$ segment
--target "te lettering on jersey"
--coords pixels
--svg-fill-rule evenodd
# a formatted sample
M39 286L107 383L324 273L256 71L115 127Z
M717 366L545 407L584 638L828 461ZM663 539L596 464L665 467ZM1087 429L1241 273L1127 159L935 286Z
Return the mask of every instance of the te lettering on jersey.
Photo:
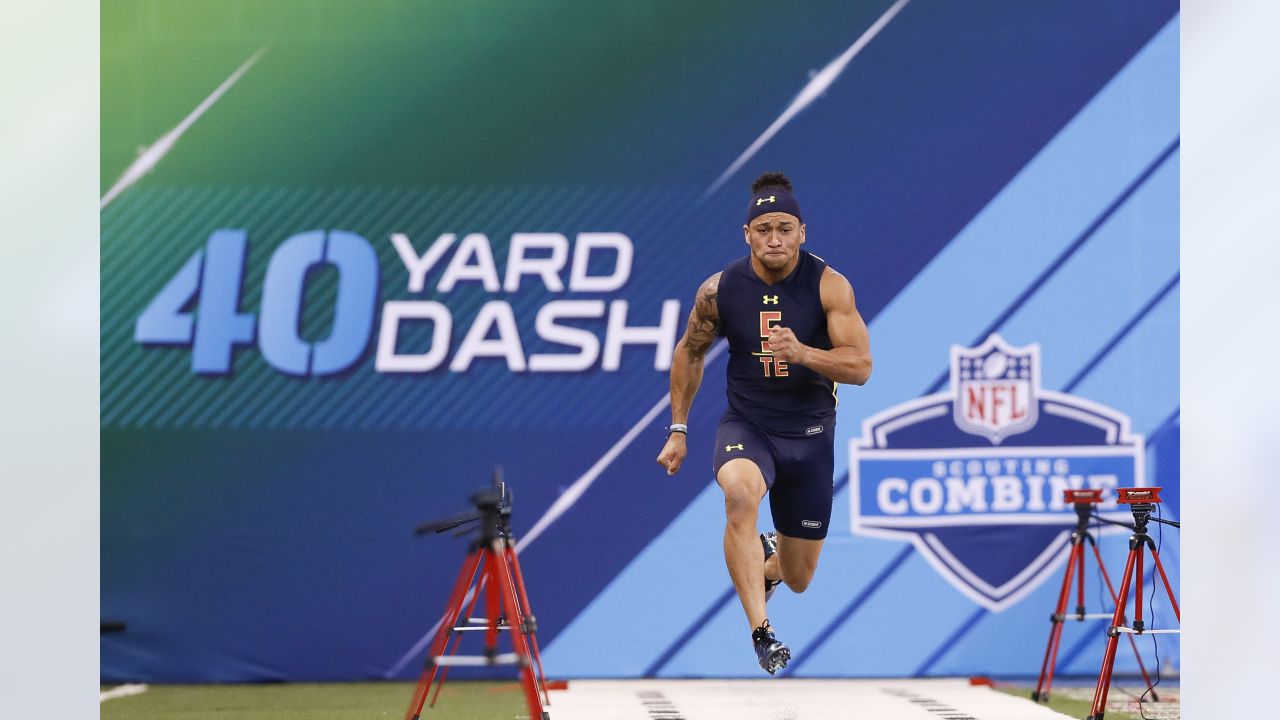
M772 356L772 350L768 341L772 326L781 322L782 316L782 311L760 311L760 326L761 350L759 357L765 377L787 377L789 374L787 361L776 359Z

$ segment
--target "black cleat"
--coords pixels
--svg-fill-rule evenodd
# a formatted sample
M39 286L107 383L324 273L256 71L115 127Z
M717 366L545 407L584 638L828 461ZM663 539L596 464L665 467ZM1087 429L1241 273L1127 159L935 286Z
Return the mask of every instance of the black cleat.
M760 538L764 551L764 556L766 561L777 552L777 533L772 531L767 533L761 533ZM772 596L778 585L781 584L781 580L771 580L765 578L765 598L767 602Z
M767 618L762 625L754 630L752 634L752 639L759 665L773 676L779 669L785 668L791 657L790 649L783 643L777 640Z

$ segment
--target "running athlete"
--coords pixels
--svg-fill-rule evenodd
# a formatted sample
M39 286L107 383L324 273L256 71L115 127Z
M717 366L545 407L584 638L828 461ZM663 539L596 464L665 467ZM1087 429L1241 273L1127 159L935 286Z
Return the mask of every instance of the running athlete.
M760 666L772 675L790 660L790 649L776 638L766 612L766 602L780 582L799 594L810 584L828 528L833 500L833 441L837 383L864 385L873 369L866 326L858 312L851 283L817 256L801 249L806 239L801 212L788 177L780 173L764 173L753 184L743 232L750 253L709 278L699 287L685 333L676 346L670 372L672 423L658 461L673 476L686 458L687 416L702 379L704 358L717 336L726 336L729 347L727 378L728 409L719 422L712 470L724 494L727 521L723 539L726 564L752 631L752 640ZM768 491L775 532L757 535L758 507Z

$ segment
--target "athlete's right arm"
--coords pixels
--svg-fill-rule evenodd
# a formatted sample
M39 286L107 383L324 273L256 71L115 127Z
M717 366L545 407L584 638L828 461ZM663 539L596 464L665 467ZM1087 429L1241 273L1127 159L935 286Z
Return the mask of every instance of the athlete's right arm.
M685 333L675 347L670 372L670 392L673 424L686 424L692 403L701 383L705 356L718 335L720 327L717 299L720 273L716 273L705 281L698 289ZM668 475L674 475L679 469L687 453L685 433L671 432L657 460L667 471Z

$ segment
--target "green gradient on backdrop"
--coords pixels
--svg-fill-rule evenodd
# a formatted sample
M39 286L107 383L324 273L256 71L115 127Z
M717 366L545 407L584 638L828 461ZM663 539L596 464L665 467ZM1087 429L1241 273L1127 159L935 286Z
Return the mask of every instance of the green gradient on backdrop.
M341 227L369 238L380 259L383 300L404 299L408 276L387 236L403 231L421 247L442 232L484 232L494 239L496 262L505 264L504 239L517 230L558 231L580 226L595 227L618 210L607 202L621 191L580 189L494 190L490 189L270 188L143 188L103 212L102 422L110 427L211 426L325 426L336 421L352 427L385 427L400 422L470 424L471 406L503 388L514 393L527 384L502 385L509 377L505 363L492 361L474 366L465 376L441 372L413 377L374 373L371 366L377 322L363 358L349 371L334 376L298 378L275 371L258 352L245 347L235 354L231 377L204 377L191 372L191 353L187 347L150 348L133 341L134 321L165 283L219 226L248 228L250 245L239 308L252 314L260 307L263 281L271 254L288 235L313 228ZM338 273L329 267L310 275L300 333L308 341L326 338L333 319ZM696 189L629 190L640 208L657 208L694 238L714 233L715 214L662 210ZM433 286L409 297L446 301L455 319L455 343L489 294L479 287L459 288L443 296ZM633 267L633 276L658 297L672 297L681 278L664 272L663 260L642 256ZM577 413L559 413L548 421L590 428L628 423L605 404L594 403ZM509 298L517 315L529 317L552 294L534 285ZM538 378L544 388L558 387L555 397L566 400L583 387L574 375ZM686 249L684 258L709 263L724 249L707 243ZM632 381L623 373L601 378L601 387L621 398ZM651 298L637 305L633 323L652 322L658 306ZM630 210L618 229L648 228L647 215ZM430 341L427 327L415 343L412 325L401 337L402 347L425 347ZM622 359L626 368L649 362L643 350L633 349ZM529 338L524 345L530 353L552 350L544 340ZM655 374L647 379L656 393L666 383ZM487 422L523 423L497 414ZM413 403L430 403L430 410L414 411Z
M747 146L804 83L794 67L821 68L889 3L857 3L836 11L822 8L823 22L815 24L804 7L787 10L791 20L808 25L802 41L776 22L777 6L769 3L583 2L406 2L232 1L169 2L136 0L104 3L102 27L102 191L110 187L141 150L172 128L250 56L265 46L268 54L197 123L142 184L557 184L607 181L662 182L679 172L700 183L710 182L732 159L723 148ZM638 147L650 161L635 167Z
M187 131L154 169L102 213L102 405L104 416L123 403L112 387L122 364L134 378L158 387L195 387L194 403L218 397L218 380L192 375L189 350L146 350L132 341L133 322L162 285L218 227L248 229L251 249L240 307L250 313L259 306L265 260L286 236L315 228L340 228L360 233L376 247L384 273L399 273L399 263L385 236L392 231L482 231L494 236L500 261L505 229L528 230L538 216L525 200L495 206L488 194L505 188L531 192L609 185L704 188L768 123L802 81L796 67L821 67L888 3L788 12L807 28L803 45L780 29L762 32L760 19L777 11L770 3L725 4L550 2L348 2L285 0L281 2L120 0L103 5L101 191L109 189L141 151L171 130L253 54L267 47L264 57ZM337 275L331 269L310 277L299 334L310 341L328 336ZM234 372L286 401L304 391L304 381L271 372L254 352L236 352ZM483 223L457 228L465 209L458 197L487 203ZM545 230L563 231L575 209L546 215ZM177 399L156 391L145 414L163 413ZM407 185L432 197L428 204L397 201ZM463 316L482 299L458 296ZM318 398L338 391L331 386L306 390ZM384 274L384 288L403 280ZM785 63L770 61L779 54L795 55Z
M216 228L244 228L249 232L250 254L240 307L251 313L260 303L262 275L273 248L293 233L319 228L343 228L370 238L380 256L385 288L399 282L400 264L386 238L390 231L482 231L494 237L500 261L505 229L527 230L539 214L526 201L495 205L490 191L520 187L539 194L553 188L690 182L695 193L732 159L724 148L745 147L785 102L776 89L800 87L794 64L760 62L763 54L808 52L810 65L820 66L879 10L878 3L842 11L849 21L825 23L799 48L786 35L759 34L758 19L772 11L769 4L686 6L680 3L328 2L289 0L282 2L124 0L103 5L101 191L109 189L141 151L171 130L253 54L267 47L262 59L184 134L155 168L102 213L102 409L104 417L129 402L120 387L190 388L193 394L149 393L143 419L166 413L177 402L213 407L232 398L217 380L191 374L189 350L146 350L132 341L133 323L147 302ZM254 352L239 351L232 366L239 382L296 406L341 392L332 382L319 387L271 371ZM338 275L330 269L310 277L299 336L312 341L329 335ZM470 201L491 208L476 227L456 227ZM576 210L568 207L545 218L545 229L560 232ZM484 298L463 293L453 301L464 317ZM423 189L430 202L401 202L405 185ZM706 135L741 126L739 139ZM775 88L765 101L754 97L757 85Z

